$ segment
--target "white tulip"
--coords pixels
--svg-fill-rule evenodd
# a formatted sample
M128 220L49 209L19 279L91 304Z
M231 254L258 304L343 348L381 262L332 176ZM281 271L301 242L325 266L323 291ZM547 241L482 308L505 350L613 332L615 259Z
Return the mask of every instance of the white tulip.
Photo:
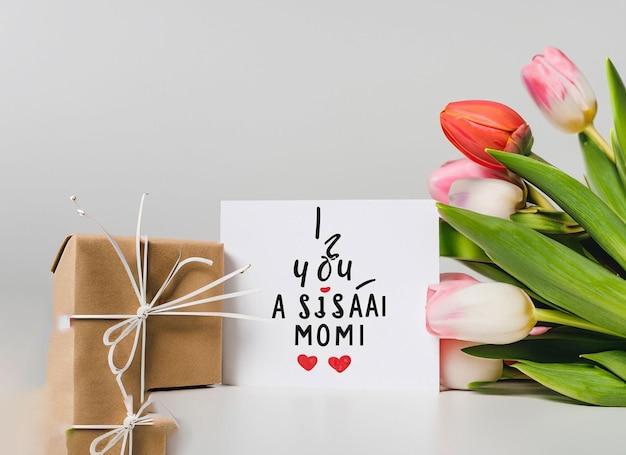
M464 340L480 343L497 344L506 344L521 340L527 336L536 323L535 309L532 301L526 292L514 285L499 282L475 283L454 280L452 281L443 281L439 284L430 287L426 305L426 317L428 330L440 338Z
M469 389L469 384L475 382L494 382L501 378L503 367L503 361L499 359L489 359L472 356L461 350L467 347L477 345L477 343L460 340L448 339L440 339L440 384L443 389L452 389L465 390Z
M450 187L448 195L449 203L453 206L470 210L482 214L507 219L519 209L524 207L525 203L525 192L517 185L505 180L486 178L467 178L454 181Z

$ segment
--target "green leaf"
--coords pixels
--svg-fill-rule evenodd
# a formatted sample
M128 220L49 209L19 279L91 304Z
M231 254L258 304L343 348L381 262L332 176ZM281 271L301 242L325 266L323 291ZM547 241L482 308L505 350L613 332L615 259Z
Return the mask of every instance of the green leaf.
M456 230L446 222L440 219L439 228L440 257L447 257L467 261L471 261L492 262L480 247Z
M622 150L626 147L626 89L617 70L609 58L606 61L606 69L609 93L613 118L615 136L619 145Z
M579 363L539 363L525 360L512 365L527 376L545 386L563 395L585 403L603 406L626 406L626 383L608 371L594 365Z
M533 229L543 233L558 235L584 232L583 228L565 212L547 210L536 207L532 207L528 209L523 209L511 215L511 220L525 225Z
M615 129L611 129L610 134L611 142L611 146L614 151L615 157L615 164L623 186L626 186L626 157L625 157L622 149L617 141L615 133Z
M626 219L626 193L624 190L624 183L619 174L616 166L606 155L592 137L581 131L578 136L586 167L587 173L587 178L593 191L617 213L622 219Z
M535 302L536 306L538 301L548 306L553 307L555 306L547 301L527 287L521 282L513 277L496 265L490 262L490 263L471 261L461 261L461 263L470 269L494 281L511 284L521 288L530 295Z
M462 351L474 356L486 358L512 360L528 360L545 363L566 363L579 362L581 355L596 353L609 350L626 349L626 340L615 337L567 327L558 327L550 330L546 334L529 336L524 339L514 343L502 345L483 344L466 348Z
M529 378L518 370L503 363L503 367L501 377L495 381L474 381L467 384L468 389L481 391L498 390L502 390L507 387L506 383L513 381L519 386L520 382L518 381L530 382Z
M595 262L600 263L603 267L624 278L626 276L626 272L612 257L607 254L605 250L601 248L593 238L589 237L580 237L577 244L576 241L564 243L561 238L560 241L570 248L584 255Z
M555 167L524 156L508 153L488 150L490 154L513 172L528 180L546 194L585 229L594 240L624 268L626 267L626 223L591 190L575 179Z
M594 324L626 337L626 282L600 265L584 257L556 241L529 228L511 221L484 215L454 207L438 204L440 214L455 228L483 249L493 262L534 292L563 310L570 312Z
M606 334L613 336L618 336L620 335L608 329L596 325L574 314L556 309L551 309L535 308L535 316L538 321L544 323L565 326Z
M492 384L497 381L475 381L468 384L467 383L467 388L471 390L476 390Z
M626 380L626 351L620 350L614 350L610 351L600 352L597 353L581 355L581 357L594 361L623 380Z
M494 281L507 283L515 285L519 287L524 287L523 283L516 279L496 265L490 262L489 263L466 261L460 261L466 266L472 270Z

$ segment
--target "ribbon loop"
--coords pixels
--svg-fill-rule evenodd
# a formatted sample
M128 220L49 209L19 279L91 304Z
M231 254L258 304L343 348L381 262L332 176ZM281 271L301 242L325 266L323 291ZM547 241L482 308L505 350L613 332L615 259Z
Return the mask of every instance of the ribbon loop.
M122 441L122 446L120 451L120 455L124 455L128 446L128 455L132 455L133 451L133 430L138 425L154 425L154 414L142 415L153 401L149 399L142 405L136 413L132 413L132 397L128 396L125 400L128 414L122 425L112 425L108 426L94 425L77 425L72 428L77 429L110 429L107 432L95 438L90 445L90 455L103 455L110 451L120 441ZM99 447L104 444L104 447Z
M106 330L103 336L103 342L106 346L110 346L108 354L108 361L109 367L112 373L117 376L121 376L130 366L135 355L137 349L140 333L145 322L145 318L135 315L116 324ZM131 349L128 357L123 367L117 367L114 360L115 351L119 344L134 331L135 334ZM113 339L111 339L112 335L121 328L124 329Z

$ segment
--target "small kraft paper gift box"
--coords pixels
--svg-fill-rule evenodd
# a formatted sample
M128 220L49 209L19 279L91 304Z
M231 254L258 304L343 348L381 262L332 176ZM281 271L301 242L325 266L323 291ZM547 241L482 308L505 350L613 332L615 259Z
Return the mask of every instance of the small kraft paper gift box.
M50 421L54 424L51 434L51 447L66 447L62 451L49 453L86 453L74 451L71 447L80 447L99 430L77 429L65 434L69 428L91 425L114 425L122 423L128 416L128 406L124 401L132 396L130 409L140 408L150 390L204 386L221 382L222 322L221 317L202 317L221 311L223 268L223 244L215 242L183 240L115 237L116 249L108 236L77 234L68 236L63 243L53 264L53 312L55 327L50 336L47 377ZM156 426L144 426L139 433L151 434L158 438L165 433Z
M116 455L123 453L132 445L132 451L133 455L165 455L167 448L167 434L176 429L176 425L171 420L165 419L156 419L153 424L137 426L133 428L133 437L127 436L126 441L122 438L120 438L108 447L107 454ZM106 436L107 430L83 429L70 431L67 436L67 453L84 454L89 455L91 447L98 437ZM101 445L105 445L107 441L103 441ZM117 435L112 435L108 439L115 437Z
M132 408L132 399L129 395L125 401L128 413L122 424L112 425L76 425L66 432L67 436L67 446L55 450L54 453L103 455L109 453L124 455L166 455L166 438L169 433L176 429L178 425L172 416L164 416L162 410L156 412L156 407L150 398L134 414Z
M94 452L100 454L109 453L115 455L129 453L136 455L166 455L166 436L177 428L175 421L167 418L151 418L145 423L138 423L131 427L122 425L109 429L99 429L87 428L70 430L67 434L67 452L53 452L56 453L89 454Z

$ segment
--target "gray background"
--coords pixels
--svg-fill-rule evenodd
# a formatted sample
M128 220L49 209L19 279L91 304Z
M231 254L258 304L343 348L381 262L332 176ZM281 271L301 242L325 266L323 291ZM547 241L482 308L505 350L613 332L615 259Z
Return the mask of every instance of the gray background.
M0 372L3 390L30 390L44 385L46 342L51 326L51 262L63 237L70 232L98 232L90 222L77 216L68 198L72 194L114 234L133 234L140 193L150 191L144 219L145 231L152 236L218 240L220 199L260 199L427 198L426 177L444 161L461 157L442 135L437 116L448 101L472 98L493 99L514 107L532 126L536 139L534 151L581 179L582 166L576 138L554 130L539 113L522 86L518 70L546 45L560 47L578 64L593 84L601 106L596 126L605 134L610 123L603 62L608 55L626 75L624 40L625 2L528 0L520 3L497 0L421 2L417 1L266 1L152 0L61 1L3 0L0 6L0 195L2 242L0 261Z

